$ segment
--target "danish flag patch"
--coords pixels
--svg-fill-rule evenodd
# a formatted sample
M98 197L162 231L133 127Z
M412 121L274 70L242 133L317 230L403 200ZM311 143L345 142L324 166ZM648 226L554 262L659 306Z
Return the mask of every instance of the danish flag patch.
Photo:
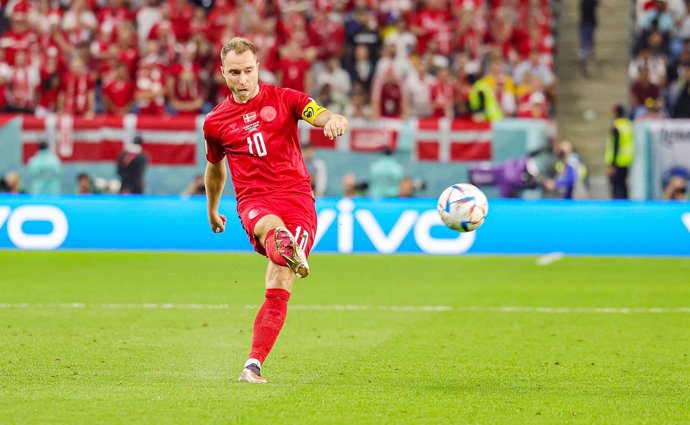
M256 111L249 113L243 115L243 120L245 123L249 123L255 120L257 116Z

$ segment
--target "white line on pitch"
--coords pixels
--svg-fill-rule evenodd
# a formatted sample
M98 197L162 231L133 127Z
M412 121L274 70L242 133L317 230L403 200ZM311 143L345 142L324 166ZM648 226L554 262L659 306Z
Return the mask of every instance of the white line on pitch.
M550 307L528 306L462 306L456 307L440 305L433 306L375 305L290 305L291 310L349 311L370 311L374 310L387 311L416 312L446 312L450 311L463 312L533 313L546 314L657 314L680 313L690 314L690 307L677 307L673 308L663 307ZM139 304L129 303L95 303L91 304L83 303L0 303L0 309L123 309L156 310L227 310L241 308L253 310L258 308L258 305L202 304L148 303Z

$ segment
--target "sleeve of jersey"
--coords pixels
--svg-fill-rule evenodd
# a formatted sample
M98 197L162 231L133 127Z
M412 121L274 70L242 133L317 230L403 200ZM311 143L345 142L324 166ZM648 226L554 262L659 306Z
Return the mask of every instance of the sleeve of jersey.
M221 143L214 137L205 124L204 125L203 130L204 134L206 154L207 161L213 163L217 163L221 161L225 156L225 151Z
M293 110L297 113L298 117L313 125L317 116L328 109L318 104L314 99L303 93L294 90L288 89L286 93Z

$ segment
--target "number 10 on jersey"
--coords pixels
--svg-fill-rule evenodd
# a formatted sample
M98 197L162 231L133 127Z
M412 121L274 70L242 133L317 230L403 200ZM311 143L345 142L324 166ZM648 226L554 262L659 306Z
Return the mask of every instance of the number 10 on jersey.
M265 142L263 136L261 132L257 132L252 135L247 137L247 141L249 149L250 154L254 156L262 157L266 155L267 153Z

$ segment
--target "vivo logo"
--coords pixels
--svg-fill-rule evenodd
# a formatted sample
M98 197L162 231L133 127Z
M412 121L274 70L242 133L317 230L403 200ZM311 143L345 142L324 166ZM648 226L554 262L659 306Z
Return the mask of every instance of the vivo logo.
M55 249L61 246L68 234L68 221L63 211L56 207L45 205L32 205L28 206L20 206L13 210L7 206L0 206L0 230L5 226L10 241L18 248L23 249L46 250ZM39 234L29 234L25 233L23 227L26 222L47 222L51 224L52 228L49 233Z
M417 245L423 252L431 254L458 254L467 252L473 244L476 236L475 232L459 233L455 238L435 238L431 236L431 228L435 226L444 226L436 210L428 210L420 213L414 210L405 210L398 218L389 233L385 234L374 215L371 211L364 209L355 210L355 203L350 199L342 199L337 204L335 209L325 209L320 211L318 215L318 227L315 239L315 246L335 222L337 230L337 250L341 253L353 253L354 231L355 219L379 253L391 253L396 252L407 235L412 232Z

